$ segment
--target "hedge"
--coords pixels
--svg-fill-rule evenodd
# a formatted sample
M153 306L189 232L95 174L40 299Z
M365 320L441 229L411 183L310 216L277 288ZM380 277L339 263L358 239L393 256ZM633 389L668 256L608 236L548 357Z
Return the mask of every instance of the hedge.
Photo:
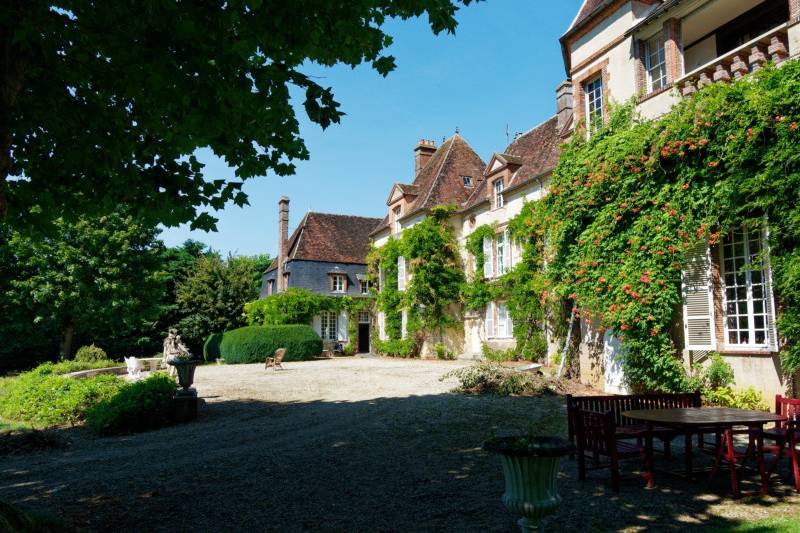
M220 344L223 337L223 333L215 333L210 335L203 345L203 355L206 362L211 362L221 357L220 350Z
M276 326L248 326L224 332L218 344L212 339L213 335L206 342L207 349L206 359L221 356L227 364L264 362L267 357L272 355L277 348L287 348L283 361L297 361L306 360L319 355L322 351L322 340L312 327L305 325L278 325ZM218 347L218 355L215 355L214 344Z

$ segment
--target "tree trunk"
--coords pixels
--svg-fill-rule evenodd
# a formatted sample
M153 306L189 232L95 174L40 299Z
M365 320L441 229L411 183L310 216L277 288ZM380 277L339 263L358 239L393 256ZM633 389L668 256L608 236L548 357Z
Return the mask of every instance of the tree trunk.
M59 359L64 360L69 359L71 354L74 329L74 321L72 317L68 316L63 321L61 339L59 349Z

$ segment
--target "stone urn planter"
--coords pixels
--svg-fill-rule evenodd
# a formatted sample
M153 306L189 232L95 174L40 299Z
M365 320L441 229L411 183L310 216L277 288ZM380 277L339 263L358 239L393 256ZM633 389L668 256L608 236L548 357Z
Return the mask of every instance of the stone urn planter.
M560 504L561 498L557 489L557 476L562 458L573 451L573 446L566 440L556 437L514 436L512 437L500 437L489 440L484 445L485 450L500 455L505 479L505 492L501 498L504 505L514 514L522 517L518 522L523 533L537 531L537 523L545 516L554 512Z
M179 384L182 389L183 390L178 392L185 394L189 393L189 389L193 383L195 370L199 362L195 360L184 358L174 358L167 361L167 363L175 368Z

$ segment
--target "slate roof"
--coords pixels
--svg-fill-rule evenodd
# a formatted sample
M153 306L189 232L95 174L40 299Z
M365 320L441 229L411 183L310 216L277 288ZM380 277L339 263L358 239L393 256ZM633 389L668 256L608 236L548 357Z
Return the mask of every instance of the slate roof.
M342 263L365 264L370 245L369 233L382 219L356 216L309 212L304 217L289 239L287 261L298 260ZM277 260L273 260L266 272L277 268Z
M543 175L550 173L558 163L560 148L564 131L559 131L557 127L557 115L516 138L497 158L520 166L512 176L511 182L505 186L506 190L516 188L524 185ZM464 205L464 209L469 209L488 200L486 188L487 180L482 180L480 184Z
M413 182L412 187L416 187L419 194L410 204L403 215L404 219L420 211L440 205L454 204L459 206L464 204L474 190L479 187L483 174L485 164L477 154L460 134L456 133L442 144L430 158ZM388 227L388 215L372 230L373 235ZM473 187L465 187L463 181L463 176L472 176Z

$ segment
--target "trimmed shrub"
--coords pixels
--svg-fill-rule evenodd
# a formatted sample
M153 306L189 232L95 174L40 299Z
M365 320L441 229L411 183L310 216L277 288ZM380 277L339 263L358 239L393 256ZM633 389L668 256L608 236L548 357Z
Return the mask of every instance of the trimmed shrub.
M205 362L212 362L221 357L220 350L220 345L223 337L223 333L214 333L209 336L205 342L203 348L203 354Z
M113 396L124 386L124 381L112 375L101 375L84 379L73 379L60 376L52 372L53 365L48 363L12 379L4 380L0 400L0 416L7 419L26 422L39 426L49 426L67 424L74 425L84 420L87 411L96 404Z
M219 344L219 353L224 359L227 364L264 362L267 357L272 355L277 348L287 348L283 361L295 361L306 360L319 355L322 351L322 340L312 327L305 325L279 325L277 326L249 326L225 332Z
M103 349L93 344L87 346L83 346L78 349L73 360L83 362L93 362L107 359L107 354Z
M163 373L156 373L144 380L127 385L112 397L95 405L87 413L87 425L93 431L101 435L117 435L149 430L169 425L172 421L172 400L177 387L174 379Z
M121 362L105 359L107 360L85 361L65 360L57 363L47 362L41 364L29 372L41 375L61 375L74 372L99 368L108 368L122 366Z

